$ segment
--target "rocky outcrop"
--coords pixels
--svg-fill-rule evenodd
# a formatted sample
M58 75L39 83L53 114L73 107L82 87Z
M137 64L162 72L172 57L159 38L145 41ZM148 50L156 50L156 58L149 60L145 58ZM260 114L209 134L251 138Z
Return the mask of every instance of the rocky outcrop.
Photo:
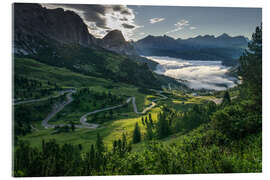
M104 37L101 41L101 46L106 49L113 51L117 53L129 55L136 55L137 53L135 50L134 45L133 47L132 43L126 41L121 31L117 30L112 30L106 35Z
M79 44L84 46L95 45L95 39L90 33L89 35L87 27L84 23L80 16L75 13L71 11L65 11L61 8L55 9L47 9L38 4L20 3L15 3L13 8L14 14L14 38L15 51L20 49L29 53L34 52L33 47L40 46L40 42L47 39L51 39L56 41L60 43L74 43Z

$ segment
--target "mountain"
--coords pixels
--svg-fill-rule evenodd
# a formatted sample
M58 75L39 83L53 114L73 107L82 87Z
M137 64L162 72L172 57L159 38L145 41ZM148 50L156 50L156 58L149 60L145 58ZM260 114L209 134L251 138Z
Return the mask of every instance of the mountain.
M79 16L75 13L71 11L65 11L62 9L47 9L38 4L30 4L14 3L14 10L13 52L15 58L30 58L51 66L66 68L74 72L80 73L88 76L109 79L118 82L130 84L141 87L154 88L159 89L163 83L167 83L168 79L154 73L151 69L155 69L156 63L147 59L136 56L136 52L132 44L126 41L120 31L116 30L111 31L102 39L96 38L88 32L87 27ZM171 79L169 81L179 84L175 80Z
M240 36L232 37L225 33L223 33L223 34L217 37L216 37L212 35L198 36L194 38L190 38L185 40L179 39L177 39L178 42L189 43L196 46L207 47L233 47L237 48L246 47L248 42L246 38L244 36Z
M123 35L121 31L117 30L110 31L103 39L96 38L88 32L88 28L79 15L72 11L65 11L61 8L53 9L48 9L37 4L14 3L14 43L15 47L14 48L15 53L28 54L32 54L36 52L36 47L42 45L39 43L49 39L54 40L62 44L71 44L69 43L78 44L87 47L97 47L104 48L108 50L122 54L131 55L138 55L131 44L125 40Z
M104 36L104 38L99 42L101 42L101 46L106 49L122 54L131 55L138 55L134 47L131 43L126 41L121 31L117 30L113 30L109 32L108 33L108 34Z
M31 4L15 3L14 6L14 46L15 53L20 53L28 54L35 53L36 49L34 49L42 44L39 42L45 41L49 39L55 40L60 43L72 43L79 44L83 46L95 45L95 37L88 33L87 27L82 20L79 15L71 11L65 11L61 8L55 9L47 9L42 7L38 4Z
M225 33L217 37L212 35L208 35L202 36L200 35L196 37L187 39L180 39L182 38L175 39L166 35L162 36L154 36L150 35L142 39L135 42L135 46L138 53L142 55L153 56L168 56L192 60L221 60L225 62L226 60L230 61L239 57L247 46L248 42L244 36L240 36L232 37Z

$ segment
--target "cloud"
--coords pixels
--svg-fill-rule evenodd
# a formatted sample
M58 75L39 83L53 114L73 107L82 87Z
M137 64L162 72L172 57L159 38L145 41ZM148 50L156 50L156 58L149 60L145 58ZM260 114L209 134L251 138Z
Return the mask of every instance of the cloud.
M153 18L148 20L151 22L149 23L154 24L165 20L165 18Z
M196 27L192 26L188 28L191 30L194 30L198 28Z
M126 23L124 23L121 25L125 28L130 29L136 28L134 27L136 26L132 25Z
M175 28L172 30L165 33L167 34L179 31L183 29L184 27L189 26L189 21L184 19L181 20L175 24L174 23Z
M62 8L65 10L69 10L73 11L79 15L83 20L88 27L88 31L93 35L101 39L109 31L116 29L121 30L124 36L128 41L133 34L135 29L142 27L134 23L135 15L132 9L128 8L127 6L121 5L93 5L73 4L40 4L44 7L49 9Z
M186 84L191 88L197 89L206 88L204 89L224 90L228 87L232 87L236 85L233 78L226 75L229 69L221 64L221 61L188 61L175 58L163 57L150 57L150 59L159 63L160 64L157 68L155 72L161 74L172 77L178 79L187 80Z

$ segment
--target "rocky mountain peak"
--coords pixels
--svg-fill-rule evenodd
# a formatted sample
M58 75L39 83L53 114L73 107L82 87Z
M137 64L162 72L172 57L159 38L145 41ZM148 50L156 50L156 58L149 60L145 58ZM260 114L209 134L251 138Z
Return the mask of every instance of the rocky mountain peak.
M125 44L126 42L126 41L121 31L119 30L114 30L110 31L107 35L105 35L103 39L105 43L121 44Z

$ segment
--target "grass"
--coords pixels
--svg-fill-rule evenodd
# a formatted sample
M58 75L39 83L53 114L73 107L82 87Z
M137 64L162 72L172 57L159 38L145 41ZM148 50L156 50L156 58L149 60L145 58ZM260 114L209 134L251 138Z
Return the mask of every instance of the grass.
M133 112L133 108L130 102L129 106L127 111L120 111L120 113L115 120L110 120L102 124L100 128L94 129L76 129L75 132L62 133L56 134L52 134L53 129L44 129L40 124L36 122L32 125L40 130L34 132L23 137L20 138L24 140L28 140L31 142L31 146L40 148L42 140L56 139L58 143L63 144L67 142L77 145L77 144L81 144L85 147L89 147L91 144L95 143L96 137L97 132L102 136L107 147L111 148L113 140L121 139L122 133L126 133L128 141L132 141L132 135L133 131L136 121L139 124L143 138L146 131L145 127L142 125L141 118L142 116L137 115ZM200 103L204 102L204 99L194 98L187 98L184 104L180 103L183 101L177 99L182 97L176 97L176 99L168 99L158 102L158 106L150 110L144 117L151 113L153 121L157 121L157 117L159 112L161 111L160 107L163 103L168 104L178 110L185 111L195 103ZM76 112L71 110L71 103L60 113L59 119L53 118L54 121L50 121L50 123L55 124L67 123L71 120L77 124L79 123L79 119L85 112ZM141 95L140 103L146 105L150 103L150 99L159 98L152 95L148 95L143 98ZM134 145L134 150L138 152L144 143L144 142ZM129 93L133 90L126 87L124 87ZM103 90L103 87L98 90ZM167 139L173 139L172 137Z
M47 81L53 82L58 84L59 86L64 87L81 87L95 85L95 86L99 85L101 86L105 84L112 84L112 82L106 80L101 78L94 77L88 76L73 72L65 68L62 68L50 66L43 63L41 63L33 59L21 58L15 58L14 61L14 70L16 73L26 77L31 77L34 79L47 83Z
M116 83L100 78L88 76L73 72L65 68L54 67L36 61L32 59L15 58L14 62L15 68L15 72L23 76L29 77L30 76L38 80L45 82L50 81L57 84L62 87L77 87L78 90L83 87L87 87L95 91L102 92L109 92L126 97L135 96L138 111L142 111L143 109L151 104L151 100L161 98L153 94L145 94L138 92L138 88L134 86L121 83ZM33 130L33 132L19 138L21 139L30 141L31 146L40 148L42 140L56 139L61 145L68 142L74 144L81 144L88 150L91 144L95 143L95 142L98 131L103 138L105 144L109 147L111 147L112 141L121 137L123 132L127 134L128 141L131 141L132 137L132 133L136 122L138 122L144 137L145 129L141 122L141 116L134 114L132 104L130 102L126 110L122 109L114 110L113 111L118 113L114 120L109 120L103 123L100 128L94 129L76 129L75 132L69 132L65 133L53 134L54 129L44 129L41 125L41 120L33 122L32 125L39 130ZM151 113L153 121L157 121L157 114L161 111L160 106L166 104L180 111L186 111L193 104L198 104L206 102L210 97L197 97L186 94L180 91L175 91L171 93L166 94L169 98L165 100L161 100L156 103L159 105L149 111ZM75 124L79 124L79 120L82 115L86 113L86 111L78 111L72 107L72 104L69 104L49 122L55 124L69 123L71 121L75 122ZM93 107L89 106L89 110L88 112L96 109ZM143 143L134 146L135 150Z

